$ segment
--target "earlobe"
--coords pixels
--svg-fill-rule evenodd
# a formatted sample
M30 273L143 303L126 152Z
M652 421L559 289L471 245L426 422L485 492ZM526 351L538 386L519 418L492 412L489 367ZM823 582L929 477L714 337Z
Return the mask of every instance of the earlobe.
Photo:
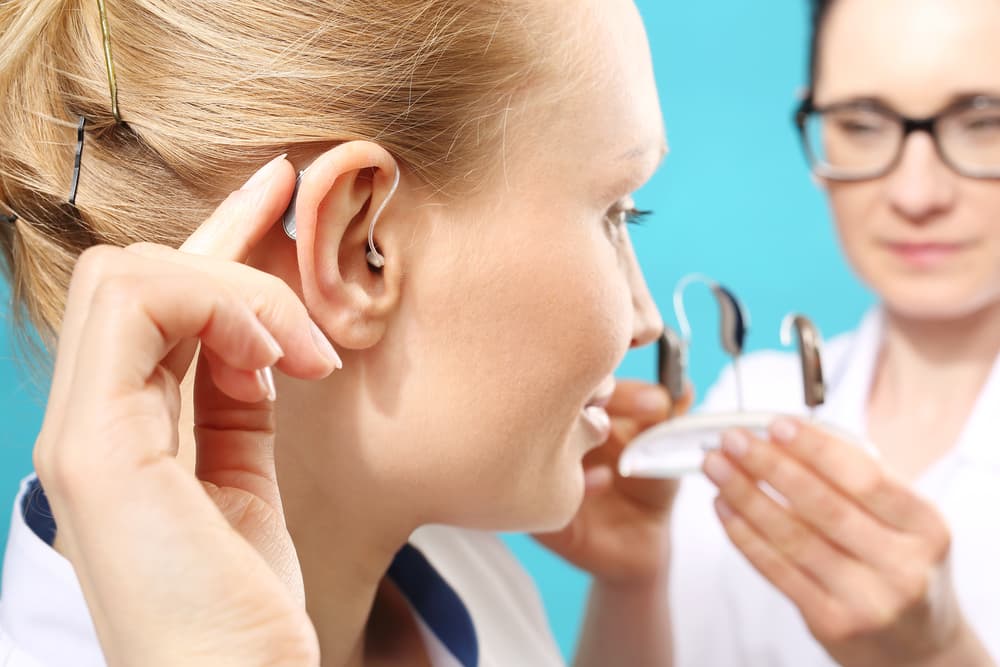
M398 226L391 218L389 210L400 183L400 169L389 153L375 144L359 141L339 145L318 157L298 178L295 198L283 220L286 235L295 240L303 298L312 316L342 348L361 349L373 346L384 334L387 318L398 304L402 272L399 266L402 258L397 251Z

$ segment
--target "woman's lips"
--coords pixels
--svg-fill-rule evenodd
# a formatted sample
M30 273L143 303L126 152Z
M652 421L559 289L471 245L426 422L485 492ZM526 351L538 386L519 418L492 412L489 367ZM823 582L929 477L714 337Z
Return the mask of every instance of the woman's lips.
M593 438L596 446L604 443L610 435L611 429L611 421L606 409L611 399L615 386L613 379L608 379L602 386L591 398L581 411L581 416Z
M971 242L903 242L887 241L882 244L894 255L908 265L918 268L932 268L951 259L956 255L971 246Z
M603 407L596 405L587 405L581 412L582 418L592 436L596 446L606 442L611 432L611 421L607 412Z

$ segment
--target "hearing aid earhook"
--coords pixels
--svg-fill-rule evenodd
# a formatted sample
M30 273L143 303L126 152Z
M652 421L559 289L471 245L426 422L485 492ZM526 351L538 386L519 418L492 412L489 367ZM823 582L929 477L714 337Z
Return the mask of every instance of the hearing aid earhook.
M799 352L802 372L805 403L808 407L813 408L823 404L825 400L825 384L823 375L821 355L822 338L818 330L810 320L801 314L790 313L784 319L781 326L781 341L783 345L788 346L792 344L791 335L793 326L798 334Z
M683 359L685 367L687 362L687 351L692 335L690 324L684 305L684 290L693 283L702 283L710 288L719 306L720 314L720 338L723 349L732 357L734 370L739 408L743 410L743 395L741 377L739 369L739 358L742 354L750 322L749 314L732 292L715 281L701 274L689 274L680 280L674 290L673 303L676 317L680 326L683 340Z
M398 188L400 181L400 168L396 165L393 182L390 190L373 215L368 232L368 250L366 258L370 266L376 269L382 269L385 264L385 258L378 250L374 242L374 229L385 209L393 198ZM286 234L291 240L296 240L296 225L295 208L302 178L306 170L301 170L297 176L295 186L290 203L283 215L282 224Z

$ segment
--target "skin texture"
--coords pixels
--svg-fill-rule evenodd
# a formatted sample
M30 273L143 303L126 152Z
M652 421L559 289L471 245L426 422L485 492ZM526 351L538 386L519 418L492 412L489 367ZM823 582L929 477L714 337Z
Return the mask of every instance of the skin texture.
M81 263L81 281L98 287L108 281L132 303L144 305L169 293L173 310L131 313L145 326L146 339L99 325L97 334L64 331L67 348L104 350L109 340L142 361L107 377L109 392L88 397L98 415L115 396L142 396L117 410L155 410L156 420L126 419L118 429L51 410L38 465L60 524L59 547L86 576L84 586L104 643L118 665L142 653L144 664L175 664L204 650L215 659L261 627L250 648L267 643L273 664L322 652L322 664L426 664L409 609L381 578L394 553L417 526L430 522L494 529L559 530L574 519L589 479L596 499L622 509L656 550L670 487L609 487L606 472L586 475L582 459L607 437L582 418L584 405L608 400L614 370L629 347L653 342L663 326L639 271L622 217L631 193L650 177L666 150L650 58L632 2L592 0L557 21L551 37L567 54L560 78L536 82L513 99L499 173L473 196L457 202L426 189L377 144L351 141L314 156L299 188L296 243L272 226L291 192L292 167L281 158L253 183L258 213L224 208L179 252L151 246L125 251L156 257L159 262L130 262L124 280L110 274L111 259ZM152 564L119 581L109 574L125 568L101 537L109 528L81 508L102 508L110 501L59 461L61 451L85 451L92 438L123 451L135 440L148 441L170 484L152 484L129 505L169 517L114 531L124 544L138 539L156 549L156 558L135 543L121 552ZM243 302L265 327L295 325L267 355L227 359L204 327L184 310L185 295L197 291ZM126 589L143 590L142 576L161 578L144 603L150 612L171 606L169 564L182 555L189 584L176 585L184 609L199 609L197 582L239 562L255 574L229 598L222 586L206 587L205 612L154 633L128 617ZM648 563L596 539L554 546L615 583L614 610L659 599L621 585L657 576ZM364 262L370 215L386 197L395 170L402 169L401 186L376 227L376 241L387 262L375 273ZM302 316L306 312L342 355L345 369L329 376L329 358L318 369L299 358L317 347ZM197 339L204 344L193 396L176 388ZM261 402L264 390L252 370L282 357L276 368L277 403ZM192 280L159 282L143 278L167 267L192 272ZM256 326L248 318L227 327L224 339L237 342ZM610 463L623 441L619 434L604 456L589 459L587 468ZM241 403L206 412L219 388ZM662 419L669 406L660 395L641 419ZM199 486L180 464L197 448ZM183 516L212 516L213 531L185 525ZM589 511L588 526L609 524L621 515ZM148 468L143 457L111 472L126 476ZM91 292L71 296L72 309L86 314ZM651 655L661 656L663 623L650 623L657 636ZM191 400L196 428L185 422L180 405ZM244 559L222 563L213 553L241 552ZM72 374L73 355L57 361L58 372ZM296 298L276 297L274 284L287 284ZM237 489L232 503L208 485ZM297 602L304 595L311 623L304 623ZM215 459L202 451L221 442ZM213 616L229 612L228 626ZM166 342L149 332L168 331Z
M633 37L642 27L632 3L589 3L575 13L569 30L555 30L553 39L564 39L575 80L569 88L554 83L530 89L514 111L504 147L502 173L476 196L446 205L403 174L399 190L376 227L376 242L387 260L383 273L373 274L364 263L368 213L386 191L393 167L388 163L372 179L366 172L372 161L335 150L316 159L302 180L297 211L298 241L293 245L277 231L265 239L252 261L290 283L344 356L344 369L317 386L278 377L278 467L289 525L302 561L310 612L319 628L324 658L338 665L337 650L354 645L344 662L361 662L367 613L390 557L415 527L428 522L492 529L552 530L570 522L585 495L583 456L602 442L581 420L581 410L593 397L610 394L612 372L630 346L651 343L663 325L641 277L626 230L608 219L652 173L666 149L647 45ZM583 49L582 44L604 44L602 49ZM340 509L366 507L362 515Z
M867 433L883 454L878 462L851 444L792 421L776 422L767 441L739 432L726 434L722 450L707 457L704 472L720 488L716 509L732 542L761 573L797 606L814 637L842 665L993 665L963 616L953 587L950 567L951 535L938 510L911 490L908 484L953 447L996 360L1000 335L1000 184L958 176L941 161L929 135L910 135L898 166L883 177L855 183L824 182L845 255L862 279L878 294L885 316L884 336L867 405ZM815 95L818 106L870 97L911 118L933 115L963 94L1000 94L995 64L1000 56L1000 6L988 0L838 0L822 30ZM946 244L947 251L915 258L892 247L897 244ZM762 482L772 486L788 503L777 503L760 489Z

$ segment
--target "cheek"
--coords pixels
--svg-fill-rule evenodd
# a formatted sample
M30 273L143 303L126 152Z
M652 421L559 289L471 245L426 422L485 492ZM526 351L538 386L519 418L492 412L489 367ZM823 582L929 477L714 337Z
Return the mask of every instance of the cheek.
M871 237L873 231L871 222L878 217L879 191L875 183L856 183L852 184L831 186L828 192L831 214L834 226L847 260L863 276L877 267L874 256L875 249L868 241Z
M899 218L899 213L889 210L877 183L863 183L832 187L829 194L832 215L847 260L859 275L888 307L912 317L948 318L962 316L1000 299L1000 221L1000 188L994 182L965 182L953 208L926 222L918 223ZM906 229L944 239L978 240L975 248L936 270L918 271L907 268L874 241L881 233L897 234Z
M620 361L631 337L631 297L614 249L600 228L592 229L583 222L563 225L543 220L525 231L520 223L498 226L465 242L454 236L445 246L467 249L453 254L434 248L409 277L406 344L414 358L405 398L410 416L423 415L419 434L429 458L448 462L448 484L466 497L491 496L493 511L511 517L514 506L535 512L562 501L550 496L577 493L581 445L570 441L579 435L579 410ZM467 511L476 513L478 503L471 501Z
M458 386L467 385L471 377L491 387L491 394L522 404L582 403L607 374L611 373L628 345L628 292L612 246L600 230L590 230L584 223L560 225L538 221L526 232L516 223L480 237L473 252L464 253L449 265L441 263L421 279L417 316L424 332L432 337L421 342L421 349L435 350L440 370Z

